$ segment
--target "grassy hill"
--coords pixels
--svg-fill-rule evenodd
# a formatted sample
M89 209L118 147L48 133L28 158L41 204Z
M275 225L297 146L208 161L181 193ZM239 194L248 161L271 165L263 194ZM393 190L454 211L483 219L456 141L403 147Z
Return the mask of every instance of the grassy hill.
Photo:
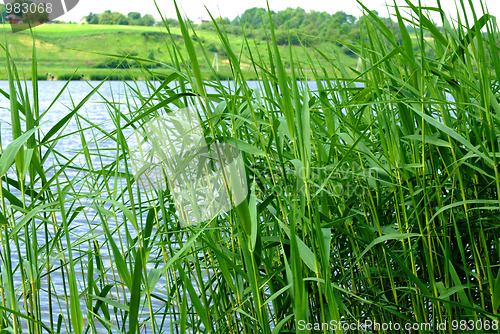
M63 79L67 78L78 68L78 74L84 78L97 79L112 73L117 76L124 75L143 79L147 74L139 68L134 68L136 62L130 61L126 68L115 68L118 62L112 58L98 53L117 54L128 54L157 61L163 63L154 65L153 71L159 74L167 74L171 72L169 47L172 50L172 43L164 38L167 30L163 27L123 26L113 25L47 24L37 27L33 30L37 46L39 73L50 73L56 78ZM11 52L19 67L23 69L26 77L30 78L32 47L32 38L29 31L24 31L13 34L9 25L0 25L4 36L1 40L0 45L8 44ZM196 30L198 44L195 49L199 57L202 69L210 79L208 62L212 63L216 52L223 49L216 32L207 30ZM314 46L328 54L338 53L343 64L355 67L357 58L347 55L335 43L324 41ZM243 37L229 34L229 41L234 50L242 50L242 63L245 64L249 53L247 47L243 45ZM222 78L231 77L231 71L224 52L218 54L219 70L218 75ZM265 61L267 53L267 41L260 39L256 39L251 47L253 52L257 52ZM311 47L293 46L295 57L306 60L306 52L314 57L314 51ZM173 26L170 31L183 55L186 54L180 30ZM6 73L4 67L0 71L0 79L6 79ZM208 51L208 60L203 54L200 44ZM280 46L284 54L289 54L288 46ZM289 63L285 57L284 64Z

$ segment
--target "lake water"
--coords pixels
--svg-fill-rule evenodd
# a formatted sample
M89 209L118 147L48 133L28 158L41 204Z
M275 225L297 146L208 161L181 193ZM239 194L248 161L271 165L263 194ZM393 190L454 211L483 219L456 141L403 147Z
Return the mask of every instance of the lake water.
M108 132L116 128L111 119L105 104L105 100L115 102L117 106L125 102L126 86L121 82L107 82L99 90L80 110L78 114L86 118L89 123L97 124ZM42 119L41 129L43 133L47 133L54 125L84 99L100 82L94 82L72 81ZM64 86L65 82L57 81L41 81L39 85L39 92L40 114L47 110ZM97 218L94 225L82 217L75 219L72 225L71 243L75 242L83 237L102 234L104 231ZM4 96L0 94L0 130L3 149L12 140L11 131L10 103ZM71 157L82 148L79 134L73 134L61 139L55 148L58 152ZM68 285L57 271L51 275L53 293L64 295ZM49 318L48 295L41 291L42 316L47 325ZM85 291L84 284L85 274L79 263L75 268L79 284L79 292ZM67 310L59 311L59 302L52 297L52 306L54 310L54 323L57 324L57 318L58 314ZM64 132L66 135L78 130L76 121L72 118ZM105 268L111 268L112 263L108 253L103 250L101 256ZM14 267L18 264L19 257L26 257L26 251L22 245L19 256L16 251L12 257ZM83 177L76 170L67 169L68 178ZM146 95L148 91L146 84L139 81L137 88ZM113 148L113 143L99 142L99 149ZM0 89L9 92L9 86L7 81L0 81ZM84 157L81 156L73 162L75 166L84 166ZM113 154L107 154L107 158L101 162L105 164L113 162ZM78 254L78 249L88 251L87 243L83 243L73 252ZM57 165L57 161L48 161L44 165L47 170L52 165ZM20 287L21 277L18 273L15 278L15 286ZM95 238L102 246L106 240L102 235ZM88 140L93 137L92 131L85 131L85 136ZM88 217L95 215L96 210L87 210ZM44 244L44 235L38 235L39 243ZM152 308L159 309L165 306L158 302ZM92 189L83 186L82 190L92 194ZM159 280L157 287L161 292L161 286L166 282ZM47 279L41 279L42 287L47 286ZM82 310L85 314L85 302L81 300ZM123 301L123 296L116 295L112 297ZM54 170L48 170L48 177L54 174ZM134 237L135 228L128 226ZM114 228L114 223L109 220L110 229ZM107 278L112 282L114 279L110 273ZM59 212L56 216L57 221L61 222ZM31 82L28 82L28 91L31 91ZM132 105L140 102L128 100ZM94 194L107 198L107 194ZM62 240L62 247L66 248L65 240ZM94 144L90 143L90 149L95 148ZM152 263L147 268L152 269ZM102 332L107 332L102 326ZM16 249L12 243L12 250ZM14 179L16 175L11 175ZM135 85L132 81L131 85Z
M127 88L123 82L111 81L103 85L95 95L79 110L78 114L86 119L90 123L97 124L107 131L112 131L116 128L110 117L105 101L111 101L126 114L126 95L129 99L128 103L132 105L140 105L140 101L134 99L130 100L131 94L126 94ZM74 109L91 91L99 82L72 81L43 118L40 131L47 133L57 122ZM39 86L39 93L40 113L44 113L54 101L66 82L56 81L40 81ZM0 94L0 129L2 144L4 149L12 139L11 132L10 103L4 96ZM97 218L94 226L85 219L77 219L72 224L72 243L83 237L105 233ZM55 148L58 152L72 156L82 148L79 134L73 134L61 139ZM51 278L56 293L64 295L66 287L61 276L54 274ZM48 305L48 297L41 292L42 315L46 324L49 316ZM79 282L79 292L84 291L84 285L85 273L78 264L75 269ZM148 97L148 86L143 82L134 83L129 81L130 85L139 90ZM64 131L65 134L70 134L78 130L76 122L73 117ZM101 254L105 267L110 268L113 261L104 250ZM99 149L115 148L114 142L99 142ZM68 169L67 175L71 178L82 178L83 174ZM84 166L85 162L83 155L74 161L74 166ZM112 152L101 162L105 164L111 163L115 159ZM7 81L0 81L0 89L9 92L9 85ZM259 82L247 82L250 88L259 90ZM94 135L91 130L84 131L86 139L92 139ZM55 161L46 161L45 168L59 164ZM160 280L156 287L161 292L161 287L166 284L164 280ZM163 308L163 304L157 302L152 306L156 310ZM102 235L95 238L101 245L106 241ZM13 255L13 265L18 264L18 254ZM207 86L208 94L216 93L215 89ZM85 192L92 193L93 189L83 186L82 188ZM16 286L20 286L21 277L17 274L16 281ZM40 234L39 239L40 244L45 244L44 236ZM309 85L311 90L316 89L316 84L310 81ZM88 251L85 242L79 246L84 251ZM20 256L24 258L26 250L21 248ZM91 216L97 212L90 209L87 213ZM85 313L85 303L81 299L81 306ZM134 228L129 225L129 229L134 237ZM31 90L31 82L27 82L29 92ZM56 310L54 320L56 324L58 312ZM57 309L57 303L53 301L53 308ZM127 130L124 134L129 135L132 130ZM94 144L90 143L90 148L97 148ZM231 88L232 84L226 82L227 87ZM95 194L107 198L106 194ZM154 265L150 264L147 269L152 269ZM42 279L42 286L48 283ZM119 300L123 300L123 296L118 296ZM49 170L48 177L53 172ZM64 239L62 245L66 248ZM110 228L114 227L110 221ZM99 328L104 332L104 328Z
M41 131L46 134L57 122L74 109L92 90L99 82L72 81L53 105L53 102L66 83L59 81L40 81L39 86L39 95L40 113L44 113L51 105L49 112L41 120ZM86 119L90 123L97 124L107 131L112 131L116 128L110 117L105 101L111 101L126 114L126 95L129 99L128 103L132 105L140 105L140 102L134 99L130 100L131 94L125 94L128 89L122 82L112 81L103 85L95 95L79 110L78 114ZM75 219L72 225L71 243L78 242L82 237L103 234L104 231L98 219L90 223L84 217ZM0 131L3 149L13 140L11 134L10 101L0 94ZM79 134L73 134L59 140L55 148L59 153L72 157L82 148ZM59 273L51 274L54 294L65 295L65 291L68 287ZM49 319L48 296L42 290L41 295L42 316L46 325ZM75 267L80 292L84 291L85 272L78 263ZM18 255L16 251L12 256L13 266L19 264L19 257L25 258L27 250L22 246ZM64 131L65 134L70 134L78 130L77 124L73 117ZM140 90L144 95L148 96L148 86L142 82L135 83L129 82L136 89ZM104 267L111 268L113 259L109 258L109 253L102 251L101 255ZM72 178L81 178L85 176L75 170L67 169L67 177ZM99 142L99 149L115 148L114 142ZM52 297L52 306L55 310L54 323L57 323L59 305ZM74 166L85 166L84 156L80 155L74 162ZM95 162L106 164L114 162L113 151L101 162ZM44 163L46 169L58 165L58 161L50 160ZM0 89L9 92L9 85L7 81L0 81ZM156 287L161 295L162 288L166 283L161 278ZM86 139L92 139L94 135L91 130L84 131ZM249 82L250 89L259 89L259 82ZM105 239L103 235L94 237L101 245L105 243ZM156 311L166 306L156 301L153 307ZM16 273L15 286L20 287L21 275ZM87 243L83 243L77 247L83 251L88 251ZM82 185L82 191L92 194L94 190ZM38 235L40 245L45 244L44 235ZM87 211L88 217L95 215L96 211L91 209ZM208 93L212 94L217 92L212 88L207 87ZM42 287L47 285L47 278L42 278ZM83 298L81 302L82 310L85 314L85 304ZM56 213L57 221L61 222L60 213ZM128 226L134 238L134 227ZM49 169L47 173L49 177L55 172ZM124 295L113 297L123 301ZM31 82L27 82L29 92L31 90ZM114 223L109 221L110 229L114 227ZM94 194L107 198L107 194ZM149 264L147 269L152 269L154 264ZM94 144L90 143L90 148L97 148ZM61 247L66 248L65 239ZM127 130L126 136L130 134L132 130ZM108 275L111 282L115 279ZM103 328L99 328L103 332L107 331ZM12 243L12 250L16 249ZM124 232L120 237L125 237ZM9 175L15 179L15 175ZM125 290L123 294L129 294ZM64 314L67 310L61 310ZM230 83L225 84L230 87ZM74 250L76 254L78 249Z

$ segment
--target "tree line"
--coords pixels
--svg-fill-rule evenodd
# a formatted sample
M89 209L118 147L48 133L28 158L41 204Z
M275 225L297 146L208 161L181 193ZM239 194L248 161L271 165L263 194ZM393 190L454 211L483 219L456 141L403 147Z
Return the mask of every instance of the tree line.
M344 45L344 42L349 42L353 39L359 40L361 38L364 25L364 17L358 18L341 11L331 14L319 11L313 11L307 12L301 8L292 9L292 7L278 12L271 11L271 16L276 35L277 43L280 45L293 44L291 45L314 44L324 41L330 41L336 43L340 46ZM218 18L217 21L224 24L227 32L236 35L243 34L257 39L266 40L269 38L268 33L270 25L269 14L266 9L255 7L247 10L241 15L232 20L225 18ZM383 22L392 29L397 39L401 40L401 36L398 24L387 18L379 17ZM216 30L212 22L207 22L199 25L196 29L203 30ZM350 53L349 49L344 47L346 53Z
M338 45L343 45L347 38L360 39L364 18L358 18L341 11L331 14L319 11L306 12L303 8L289 8L278 12L271 11L271 15L276 34L278 44L283 45L290 43L294 45L299 45L304 42L313 44L323 40L337 41ZM217 18L216 22L224 24L227 33L237 35L245 34L258 39L267 40L266 29L270 27L269 16L266 9L255 7L246 10L243 14L231 20L227 18ZM137 12L131 12L126 15L108 10L101 14L91 13L85 17L88 24L132 25L153 26L156 20L149 14L142 16ZM196 30L216 31L212 22L205 22L195 26ZM392 29L398 38L400 37L399 28L391 19L380 17ZM179 24L176 19L167 19L167 23L171 26L175 26Z
M108 10L103 13L99 14L89 13L85 18L86 22L90 24L124 25L151 26L155 25L156 21L152 14L146 14L143 16L138 12L129 12L126 17L124 14ZM0 22L6 22L8 14L5 4L0 3ZM16 1L21 3L26 2L32 2L28 0L18 0ZM48 14L46 20L38 20L41 21L48 21ZM42 14L47 14L45 13L39 13Z
M87 23L90 24L122 25L150 26L155 25L155 20L152 14L146 14L142 17L140 12L129 12L126 17L123 13L116 12L112 12L108 10L103 13L97 14L91 13L85 17Z
M327 40L343 45L346 40L361 38L364 18L358 18L341 11L331 14L319 11L306 12L303 8L289 8L278 12L270 11L276 33L277 43L283 45L290 43L294 45L307 44L315 44L320 41ZM227 18L216 18L217 23L224 24L227 33L237 35L245 34L256 39L267 40L266 32L270 25L267 9L255 7L246 10L243 14L231 20ZM108 10L103 13L90 13L84 18L88 24L125 25L151 26L155 25L155 20L152 14L142 15L138 12L131 12L126 15ZM400 39L399 26L390 19L381 17L382 21L394 31L396 37ZM215 31L214 23L210 22L205 22L195 26L196 30ZM7 16L5 5L0 4L0 18ZM179 25L176 19L167 19L167 23L172 26ZM345 53L350 52L346 47Z

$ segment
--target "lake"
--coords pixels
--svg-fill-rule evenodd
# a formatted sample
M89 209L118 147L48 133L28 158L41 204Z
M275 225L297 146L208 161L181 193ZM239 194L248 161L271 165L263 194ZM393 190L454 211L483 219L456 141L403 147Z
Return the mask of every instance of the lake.
M59 81L39 81L39 93L40 113L44 113L50 106L50 110L41 119L41 131L45 134L61 119L70 112L84 99L99 82L72 81L53 105L51 105L66 83ZM131 94L126 94L128 89L123 82L111 81L104 84L80 110L78 114L86 119L87 123L97 124L106 131L112 131L116 128L111 118L105 101L112 101L117 108L126 109L126 95L129 99L127 103L141 105L139 100L130 99ZM78 243L78 247L72 246L74 252L89 252L88 243L82 241L88 236L96 240L100 245L104 244L106 239L95 209L87 209L86 213L91 223L84 217L79 216L72 222L71 243ZM79 138L77 123L73 117L63 132L68 135L61 139L54 148L63 155L72 156L82 149L80 137ZM0 94L0 129L2 144L4 149L12 139L11 131L10 101ZM49 276L53 287L53 294L65 295L67 287L67 281L56 271ZM49 300L47 292L41 291L40 296L41 312L42 318L46 321L50 315L48 306ZM81 262L77 262L75 269L78 280L80 294L85 290L86 270L82 270ZM102 250L100 254L105 268L112 268L113 261L108 252ZM44 165L48 172L49 177L53 175L59 163L53 160L47 160ZM127 82L147 96L148 88L144 82ZM12 260L14 267L19 263L19 256L24 259L27 251L22 246L19 253L14 253ZM85 178L85 174L74 169L66 169L68 178ZM100 161L93 161L97 164L106 164L111 163L116 159L113 151ZM98 148L102 150L115 148L115 143L110 141L100 141ZM85 193L105 197L109 194L96 194L94 190L83 184L81 190ZM74 162L74 166L84 167L86 162L84 156L80 155ZM21 277L18 269L15 278L15 287L21 288ZM9 85L7 81L0 81L0 89L9 92ZM84 130L86 140L96 137L92 130ZM152 305L154 310L159 310L166 306L156 300ZM248 82L250 88L259 90L259 82ZM166 280L162 277L156 287L160 292ZM37 235L38 241L41 246L45 243L44 235ZM46 276L41 278L41 285L45 287L48 283ZM114 237L118 240L127 236L121 232ZM131 236L135 237L135 231L132 226L128 226ZM62 253L54 256L53 261L61 260ZM107 274L107 278L110 282L115 279L112 274ZM214 89L207 87L208 93L212 94L217 93ZM85 303L82 297L81 302L82 309L85 315ZM58 303L52 299L52 306L57 309ZM95 144L90 141L89 148L97 148ZM66 248L66 243L63 237L61 247ZM28 90L31 91L31 82L27 82ZM57 221L60 221L60 213L56 213ZM53 320L57 324L57 310ZM311 89L315 89L315 83L310 83ZM124 134L129 135L132 129L128 129ZM124 295L113 297L123 300ZM110 228L115 227L114 223L110 221ZM82 205L90 204L82 199ZM153 270L153 262L147 268ZM121 293L128 296L128 290ZM15 173L9 175L15 179ZM106 332L104 327L98 329ZM226 82L227 87L233 85ZM16 249L13 243L11 249ZM55 167L50 170L51 165Z
M115 129L105 104L105 100L114 101L117 106L124 102L126 88L122 82L112 81L103 85L95 95L80 109L79 114L86 119L88 123L97 124L108 132ZM45 134L62 118L84 99L99 82L72 81L43 118L41 122L41 131ZM71 242L81 242L82 238L94 236L98 243L102 245L105 241L104 231L99 223L99 219L95 219L94 223L89 224L85 217L79 216L72 223ZM76 122L73 118L64 130L64 134L69 134L60 140L55 147L58 152L71 156L82 149L80 137L74 132L78 130ZM64 86L65 82L57 81L40 81L39 86L40 114L47 110ZM11 131L10 102L2 95L0 99L0 129L2 144L4 149L12 139ZM50 277L53 288L52 294L64 295L68 284L57 270ZM46 322L49 316L49 299L47 294L42 290L40 303L42 307L41 312L42 317ZM78 280L80 293L85 290L84 286L85 272L78 261L75 269ZM102 250L100 254L105 268L112 268L112 262L108 252ZM67 177L72 178L83 178L86 176L76 170L67 169ZM50 172L50 165L58 166L58 162L49 159L45 164L49 177L53 175L55 168ZM113 147L113 142L101 141L98 148L104 150ZM88 251L88 243L81 243L78 247L72 246L73 251ZM81 190L89 194L105 196L108 194L97 194L87 186L82 186ZM106 158L96 163L111 163L114 159L112 154L106 154ZM83 155L74 161L74 166L84 166L85 162ZM9 86L7 81L0 81L0 89L9 92ZM21 277L18 269L15 279L15 287L20 288ZM97 218L96 210L90 209L85 212L91 220L93 215ZM143 93L147 93L147 87L145 83L139 82L138 87ZM18 253L14 253L12 259L13 267L19 263ZM88 140L94 136L91 130L85 130L85 136ZM45 244L44 235L37 236L40 245ZM52 298L52 308L57 309L60 304ZM165 306L157 301L152 308L159 309ZM19 256L26 257L26 250L21 246ZM42 288L48 284L46 277L41 279ZM107 279L111 282L115 279L112 274L107 274ZM85 315L85 304L83 298L80 304ZM54 261L58 260L63 254L54 255ZM159 280L157 287L161 289L161 285L165 280ZM63 237L61 246L66 249L66 243ZM54 323L57 323L57 310L54 315ZM94 144L90 142L89 149L96 148ZM133 236L135 228L128 226ZM28 82L28 90L31 90L31 82ZM56 216L60 222L60 213L56 213ZM119 300L123 300L123 296L115 296ZM101 332L107 332L103 326ZM89 204L82 200L82 205ZM133 104L139 101L128 101ZM148 265L148 269L152 269L152 265ZM110 228L116 227L110 223ZM115 233L116 239L120 237ZM10 174L15 180L15 175ZM127 290L122 294L128 294ZM16 245L12 244L13 250ZM129 84L134 85L133 81Z

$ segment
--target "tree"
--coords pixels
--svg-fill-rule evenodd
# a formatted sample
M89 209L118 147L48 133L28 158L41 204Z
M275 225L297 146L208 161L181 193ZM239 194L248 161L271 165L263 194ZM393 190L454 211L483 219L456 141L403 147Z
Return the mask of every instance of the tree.
M111 13L113 18L114 24L121 25L129 25L129 21L127 17L126 16L122 14L117 12L112 12L114 13Z
M11 11L15 14L21 16L24 23L43 23L49 21L49 14L46 10L46 6L41 6L37 4L30 0L14 0L13 4L19 3L21 5L19 13L15 10ZM24 5L31 9L24 13L22 9ZM34 3L36 6L33 12L31 8ZM5 11L7 9L4 7Z
M113 17L110 11L105 11L105 12L99 15L98 18L98 24L105 24L110 25L114 24Z
M262 8L255 7L247 10L242 14L240 19L238 20L240 21L245 25L252 27L254 27L258 26L262 24L261 15L266 18L266 10Z
M99 15L97 14L93 14L91 11L87 17L86 15L86 20L88 24L98 24L99 22Z
M133 20L137 20L141 19L141 14L137 12L130 12L126 15L131 19Z
M155 24L155 20L153 16L150 14L146 14L140 19L141 23L141 24L138 25L147 26L153 26Z
M28 23L44 23L49 21L49 14L46 10L45 8L38 8L38 5L37 7L37 11L33 12L29 11L22 16L22 18L23 22Z
M112 12L108 10L103 13L99 15L98 22L98 24L117 25L127 25L130 23L129 22L126 16L120 13L116 12Z
M171 18L168 18L166 19L168 26L172 27L176 27L179 26L179 21L175 19ZM161 21L156 25L161 26L162 26L165 24Z

